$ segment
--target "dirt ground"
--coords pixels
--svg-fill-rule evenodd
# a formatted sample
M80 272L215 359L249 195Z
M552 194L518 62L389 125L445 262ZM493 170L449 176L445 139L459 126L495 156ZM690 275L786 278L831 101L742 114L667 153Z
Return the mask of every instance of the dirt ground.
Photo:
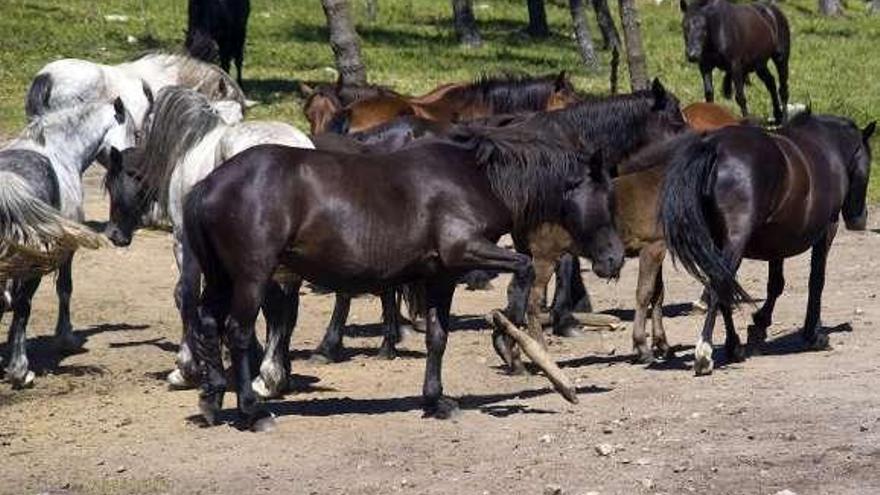
M630 331L592 332L582 339L551 342L551 351L580 388L580 405L568 405L541 376L509 377L501 372L481 316L504 303L507 278L496 279L492 292L458 292L453 311L457 316L444 367L445 391L461 398L463 414L449 422L422 419L419 399L424 368L424 344L419 334L404 343L404 356L392 362L377 361L379 300L364 297L353 303L347 361L321 367L305 360L319 341L332 309L333 296L305 294L293 344L296 391L269 406L278 417L278 429L268 434L243 433L229 426L201 428L188 418L197 413L195 391L169 391L162 379L173 363L180 330L171 295L175 276L168 234L142 231L130 248L79 253L75 264L74 325L87 340L83 353L58 359L50 346L56 308L53 286L47 278L36 299L29 330L29 355L38 375L34 389L18 391L0 383L0 494L91 493L488 494L647 494L667 493L770 494L787 489L799 494L880 494L880 339L875 338L880 321L880 259L879 210L874 209L868 233L841 232L831 254L823 307L826 326L852 323L852 330L831 333L832 351L803 353L796 334L804 316L809 260L805 255L786 263L787 291L778 304L767 354L727 366L720 348L715 351L718 368L711 377L695 378L690 370L692 347L701 317L683 314L700 290L689 277L668 267L667 327L671 342L680 345L676 360L648 367L630 364ZM630 259L618 284L607 284L587 275L597 309L615 310L631 319L637 263ZM88 214L94 220L106 219L106 199L99 191L97 170L88 174ZM746 288L755 296L764 296L765 265L747 261L740 273ZM736 317L743 336L751 309L743 308ZM598 445L607 444L608 456L597 453ZM226 407L234 406L234 397L227 394Z

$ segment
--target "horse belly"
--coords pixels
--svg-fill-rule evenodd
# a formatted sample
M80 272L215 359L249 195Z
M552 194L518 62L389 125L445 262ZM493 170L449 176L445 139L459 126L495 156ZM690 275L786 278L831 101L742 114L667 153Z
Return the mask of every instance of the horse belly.
M754 232L751 237L745 251L745 258L769 261L775 259L789 258L803 253L810 249L825 231L825 227L816 225L769 223Z

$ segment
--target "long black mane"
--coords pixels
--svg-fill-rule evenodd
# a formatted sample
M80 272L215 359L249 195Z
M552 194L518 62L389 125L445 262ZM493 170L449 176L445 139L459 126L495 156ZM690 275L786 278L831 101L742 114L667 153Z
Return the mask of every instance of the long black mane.
M570 82L564 74L540 76L536 77L520 75L506 74L502 75L483 75L472 83L452 90L451 94L456 92L463 98L476 104L488 106L492 113L510 113L526 111L540 111L545 110L549 99L555 92L562 90L574 93L574 89Z

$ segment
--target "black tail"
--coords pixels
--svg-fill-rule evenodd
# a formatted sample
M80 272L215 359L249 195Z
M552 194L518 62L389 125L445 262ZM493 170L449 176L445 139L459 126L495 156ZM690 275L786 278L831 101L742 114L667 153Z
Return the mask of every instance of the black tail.
M712 209L717 157L715 145L696 136L681 147L674 157L667 171L661 198L660 217L663 225L666 243L676 261L701 282L724 304L735 304L750 300L749 296L736 280L735 271L724 257L713 236L707 218L707 210Z
M185 197L183 223L186 240L207 281L223 278L221 274L226 273L210 244L210 240L203 228L203 219L201 214L204 209L203 200L205 188L203 183L197 183Z
M414 282L397 287L398 292L403 298L407 305L409 318L414 324L417 319L424 319L426 315L426 296L424 283L420 282Z
M27 95L25 110L28 118L37 117L47 112L52 88L52 79L50 74L43 73L38 75L32 82Z

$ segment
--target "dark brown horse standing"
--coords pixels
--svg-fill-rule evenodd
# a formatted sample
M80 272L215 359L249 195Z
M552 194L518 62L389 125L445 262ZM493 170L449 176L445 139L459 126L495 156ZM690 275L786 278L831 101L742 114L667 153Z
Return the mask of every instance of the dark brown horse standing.
M820 330L821 301L827 255L835 235L841 213L848 229L863 230L866 224L866 196L871 160L869 139L877 127L874 121L861 131L850 119L806 113L796 116L776 133L750 126L727 127L703 136L693 137L678 150L669 167L664 184L660 214L667 244L679 263L707 287L709 295L709 305L704 325L696 344L694 370L697 375L708 374L713 370L712 335L717 312L721 312L726 328L726 348L728 360L741 360L745 354L733 323L732 306L749 298L736 279L736 272L743 258L766 260L770 264L765 304L753 316L754 324L749 328L748 341L751 347L760 346L766 338L776 300L783 291L783 260L812 248L808 303L802 335L809 348L820 349L828 347L828 338Z
M431 139L389 155L350 155L275 146L258 146L238 154L197 184L186 198L185 225L190 244L207 281L199 305L200 322L192 337L203 378L200 404L206 420L214 422L226 388L220 350L222 336L231 349L242 426L260 429L272 419L257 403L252 387L250 356L256 316L265 291L279 267L324 287L343 292L378 292L410 282L424 287L427 363L423 392L425 415L447 419L457 408L456 402L442 394L441 370L449 326L449 313L457 276L468 270L480 269L510 272L528 284L534 276L529 257L498 247L497 238L515 228L546 223L561 224L577 242L579 252L591 258L597 275L616 276L624 256L609 212L610 182L597 153L591 159L572 148L567 136L544 129L479 130L459 143Z
M788 85L791 38L788 21L776 4L761 2L739 5L735 5L725 0L698 0L690 4L685 0L680 0L680 7L684 15L682 23L688 61L698 64L702 75L706 102L714 101L712 73L716 67L725 73L723 88L725 97L731 98L731 85L735 91L735 97L744 117L749 115L744 89L748 74L754 71L765 85L771 97L775 121L780 124L784 119L789 96ZM779 89L767 65L771 59L776 66L779 80Z

